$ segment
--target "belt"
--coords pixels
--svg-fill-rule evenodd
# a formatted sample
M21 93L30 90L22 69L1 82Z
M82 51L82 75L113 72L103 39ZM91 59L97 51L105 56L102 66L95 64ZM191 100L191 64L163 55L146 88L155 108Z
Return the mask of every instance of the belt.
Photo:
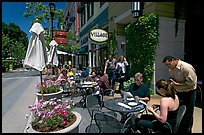
M193 92L197 90L195 89L187 91L181 91L183 92L175 91L178 93L184 93Z

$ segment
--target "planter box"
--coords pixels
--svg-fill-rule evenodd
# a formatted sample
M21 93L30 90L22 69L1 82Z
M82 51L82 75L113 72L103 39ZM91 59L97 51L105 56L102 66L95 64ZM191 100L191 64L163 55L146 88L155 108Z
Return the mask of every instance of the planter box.
M62 99L63 90L61 89L59 92L55 93L47 94L43 94L44 96L44 100L48 100L52 98L55 98ZM40 93L36 93L37 99L37 101L42 99L42 94Z
M50 132L40 132L33 129L30 123L32 122L32 113L30 116L28 120L27 125L24 131L24 133L79 133L79 126L81 122L82 119L81 114L80 114L77 112L73 111L73 112L75 115L77 119L76 120L73 124L66 128L62 130Z

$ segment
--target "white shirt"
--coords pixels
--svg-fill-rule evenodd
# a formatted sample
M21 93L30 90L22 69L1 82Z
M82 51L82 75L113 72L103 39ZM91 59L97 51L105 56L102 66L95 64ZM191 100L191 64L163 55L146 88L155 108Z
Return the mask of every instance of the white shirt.
M122 73L125 73L125 66L128 66L129 65L127 61L122 61L124 62L119 61L116 65L116 69L120 67L122 67Z

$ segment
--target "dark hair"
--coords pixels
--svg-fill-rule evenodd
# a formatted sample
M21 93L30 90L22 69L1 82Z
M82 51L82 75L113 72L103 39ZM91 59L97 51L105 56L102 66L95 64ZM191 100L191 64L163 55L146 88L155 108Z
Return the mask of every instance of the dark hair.
M169 61L169 62L173 60L177 60L178 59L172 56L166 56L165 58L164 56L163 63L167 61Z
M173 83L169 80L167 81L163 79L161 79L156 82L156 87L159 89L163 88L164 89L167 91L166 96L166 97L170 97L174 99L175 99L175 88L173 87Z
M97 73L100 77L104 75L104 74L100 69Z

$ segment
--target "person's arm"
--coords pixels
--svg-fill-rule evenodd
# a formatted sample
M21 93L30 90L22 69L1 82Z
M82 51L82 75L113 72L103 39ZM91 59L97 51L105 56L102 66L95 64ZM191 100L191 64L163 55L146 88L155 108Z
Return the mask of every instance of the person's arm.
M147 109L148 107L148 111L149 111L154 115L156 119L162 123L165 123L167 119L168 109L168 99L164 98L162 98L160 102L160 114L157 114L154 109L153 106L148 106Z
M106 74L107 66L108 65L107 62L106 60L104 70L104 74Z
M64 79L62 74L61 73L55 82L58 84L61 84L61 81L64 80L66 79Z

